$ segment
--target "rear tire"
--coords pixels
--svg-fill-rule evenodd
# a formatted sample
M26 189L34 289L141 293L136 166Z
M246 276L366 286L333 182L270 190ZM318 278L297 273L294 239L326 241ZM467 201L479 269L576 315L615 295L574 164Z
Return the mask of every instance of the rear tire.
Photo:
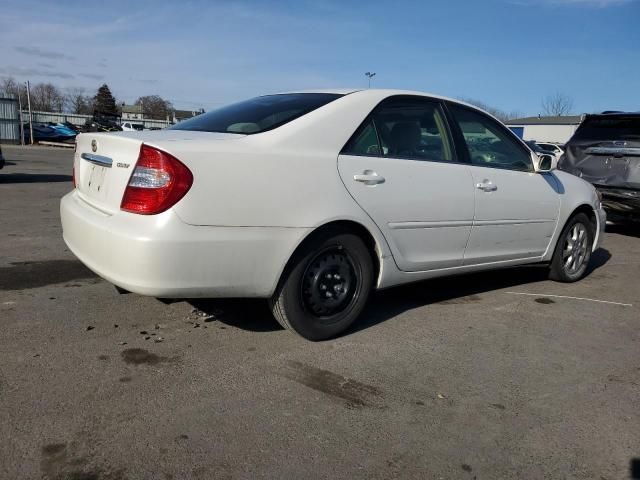
M285 271L276 291L269 302L273 315L282 326L309 340L316 341L334 337L348 328L361 313L365 306L373 285L374 275L373 261L370 251L360 237L350 232L331 230L311 239L293 258Z
M594 226L585 213L578 213L569 219L560 236L550 265L549 278L556 281L563 282L574 282L583 278L586 273L591 256L594 238Z

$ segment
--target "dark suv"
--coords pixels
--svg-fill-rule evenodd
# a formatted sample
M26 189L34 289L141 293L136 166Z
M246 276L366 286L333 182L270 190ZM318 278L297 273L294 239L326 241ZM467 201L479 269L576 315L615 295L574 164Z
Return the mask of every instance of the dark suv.
M602 203L608 213L608 217L613 219L618 218L640 220L640 112L634 113L613 112L600 114L586 115L583 121L567 144L563 155L558 162L558 168L580 177L593 184L602 196Z

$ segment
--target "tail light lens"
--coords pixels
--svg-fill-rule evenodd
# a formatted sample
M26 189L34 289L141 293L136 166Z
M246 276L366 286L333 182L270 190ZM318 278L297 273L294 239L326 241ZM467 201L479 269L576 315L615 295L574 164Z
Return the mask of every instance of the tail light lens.
M75 158L72 167L72 180L74 188L77 188L77 182L75 166Z
M128 212L146 215L158 214L172 207L187 193L193 182L193 176L190 170L182 163L170 154L147 145L142 144L139 156L135 167L124 193L121 205L121 209Z

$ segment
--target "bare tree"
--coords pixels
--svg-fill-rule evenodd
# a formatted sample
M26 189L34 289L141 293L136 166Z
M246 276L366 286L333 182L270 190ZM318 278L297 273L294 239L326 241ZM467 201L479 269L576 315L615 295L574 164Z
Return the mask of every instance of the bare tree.
M64 103L64 96L58 88L52 84L48 83L40 83L31 87L31 99L32 109L36 111L57 112L62 112Z
M542 109L545 115L560 116L569 115L573 107L573 100L569 97L557 91L555 94L545 97L542 102Z
M475 106L483 110L497 118L502 122L506 122L509 120L523 116L521 112L515 111L507 112L494 107L492 107L481 101L473 99L465 98L461 98L462 101Z
M93 110L93 99L91 96L87 95L85 89L81 87L71 87L66 89L64 97L65 110L71 113L80 114L91 114Z
M20 99L24 108L26 108L26 85L23 83L17 81L11 77L5 77L0 80L0 93L8 94Z
M148 96L144 96L137 99L135 103L137 105L142 105L143 109L144 118L158 119L165 120L173 109L173 105L169 101L164 99L157 95L152 95Z

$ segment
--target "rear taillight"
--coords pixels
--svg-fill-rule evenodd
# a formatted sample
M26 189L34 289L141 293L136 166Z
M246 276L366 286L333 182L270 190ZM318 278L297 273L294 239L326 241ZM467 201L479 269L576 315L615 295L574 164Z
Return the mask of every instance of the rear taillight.
M72 165L72 179L74 188L77 188L77 183L75 165L75 159Z
M167 210L178 202L189 190L193 182L193 176L190 170L172 155L147 145L143 144L135 167L123 196L121 209L132 213L148 215L157 214Z

